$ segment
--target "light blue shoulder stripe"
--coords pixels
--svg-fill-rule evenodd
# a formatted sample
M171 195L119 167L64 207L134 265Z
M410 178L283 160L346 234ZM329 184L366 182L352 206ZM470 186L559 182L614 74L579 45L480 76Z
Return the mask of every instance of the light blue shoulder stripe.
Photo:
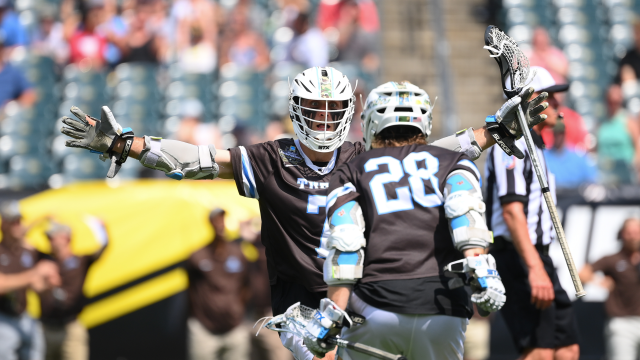
M465 159L461 160L456 164L466 166L472 169L477 177L479 181L480 186L482 186L482 178L480 172L475 163L469 160Z

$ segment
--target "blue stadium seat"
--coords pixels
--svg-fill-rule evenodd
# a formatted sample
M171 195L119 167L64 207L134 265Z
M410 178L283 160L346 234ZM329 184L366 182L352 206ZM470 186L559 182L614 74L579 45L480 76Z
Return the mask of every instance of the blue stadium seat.
M109 161L102 162L97 159L98 155L97 154L93 154L87 151L83 152L75 153L67 155L62 161L61 172L66 178L78 180L93 179L98 179L105 178L109 167Z
M9 161L9 163L7 175L10 188L14 190L33 189L39 189L45 186L47 178L51 175L51 169L48 162L42 156L26 155L13 156Z

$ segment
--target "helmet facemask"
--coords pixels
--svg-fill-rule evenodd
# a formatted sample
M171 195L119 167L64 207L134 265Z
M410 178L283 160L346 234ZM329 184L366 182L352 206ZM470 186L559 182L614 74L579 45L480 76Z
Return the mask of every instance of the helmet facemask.
M334 68L328 67L315 67L306 70L296 76L290 84L289 110L294 129L299 141L311 150L319 152L331 152L340 147L346 139L355 108L355 97L351 86L346 76Z
M348 133L351 121L354 111L355 95L348 100L332 100L330 99L322 100L302 98L294 95L290 101L291 113L294 115L292 119L296 132L303 142L314 150L321 152L326 152L333 151L343 143Z

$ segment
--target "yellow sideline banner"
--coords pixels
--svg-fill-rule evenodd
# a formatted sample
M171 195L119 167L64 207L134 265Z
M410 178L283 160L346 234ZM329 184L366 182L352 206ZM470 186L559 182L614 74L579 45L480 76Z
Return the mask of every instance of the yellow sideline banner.
M20 205L26 225L33 225L26 237L39 251L50 253L50 247L44 234L49 218L68 225L72 228L72 246L74 253L79 255L92 254L100 248L95 236L86 221L87 217L97 217L105 223L109 236L109 244L101 258L90 268L84 288L87 297L94 297L175 264L185 259L194 251L205 245L212 239L213 233L208 220L208 212L217 206L227 211L226 223L229 238L237 237L240 222L260 215L257 201L239 196L234 182L230 180L196 181L150 180L138 180L110 186L104 181L76 183L59 189L45 191L22 200ZM187 279L181 271L173 270L102 299L86 307L80 317L88 326L95 326L171 296L187 287Z

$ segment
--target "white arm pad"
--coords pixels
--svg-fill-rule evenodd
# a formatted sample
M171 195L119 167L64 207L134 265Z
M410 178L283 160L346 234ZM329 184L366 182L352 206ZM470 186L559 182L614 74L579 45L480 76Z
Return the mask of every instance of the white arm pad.
M430 144L431 145L436 146L454 151L463 153L470 157L472 160L476 160L481 156L482 150L477 142L472 128L467 128L469 129L462 130L453 135L440 139Z
M214 145L204 146L198 146L174 140L168 140L156 137L144 136L145 148L141 153L140 162L146 167L158 170L164 171L168 177L179 180L183 178L192 179L215 179L218 175L219 168L215 161L216 151Z
M482 195L479 183L473 175L467 171L463 170L456 170L447 177L445 189L445 216L449 219L450 229L455 246L458 250L462 251L469 248L486 248L493 240L492 233L488 230L484 214L486 206L482 200Z
M329 286L338 285L344 285L355 284L358 279L362 278L363 274L364 251L361 249L355 252L343 252L334 248L330 250L329 254L326 259L323 266L324 280Z
M328 219L330 234L327 244L329 250L329 254L325 261L323 269L325 282L329 285L354 284L362 277L363 272L364 252L362 248L366 246L366 241L364 237L365 224L361 208L357 201L352 200L336 209Z
M330 235L327 242L328 249L336 249L347 252L354 252L366 246L366 241L364 237L365 224L362 211L360 205L355 201L350 201L336 209L328 219Z

